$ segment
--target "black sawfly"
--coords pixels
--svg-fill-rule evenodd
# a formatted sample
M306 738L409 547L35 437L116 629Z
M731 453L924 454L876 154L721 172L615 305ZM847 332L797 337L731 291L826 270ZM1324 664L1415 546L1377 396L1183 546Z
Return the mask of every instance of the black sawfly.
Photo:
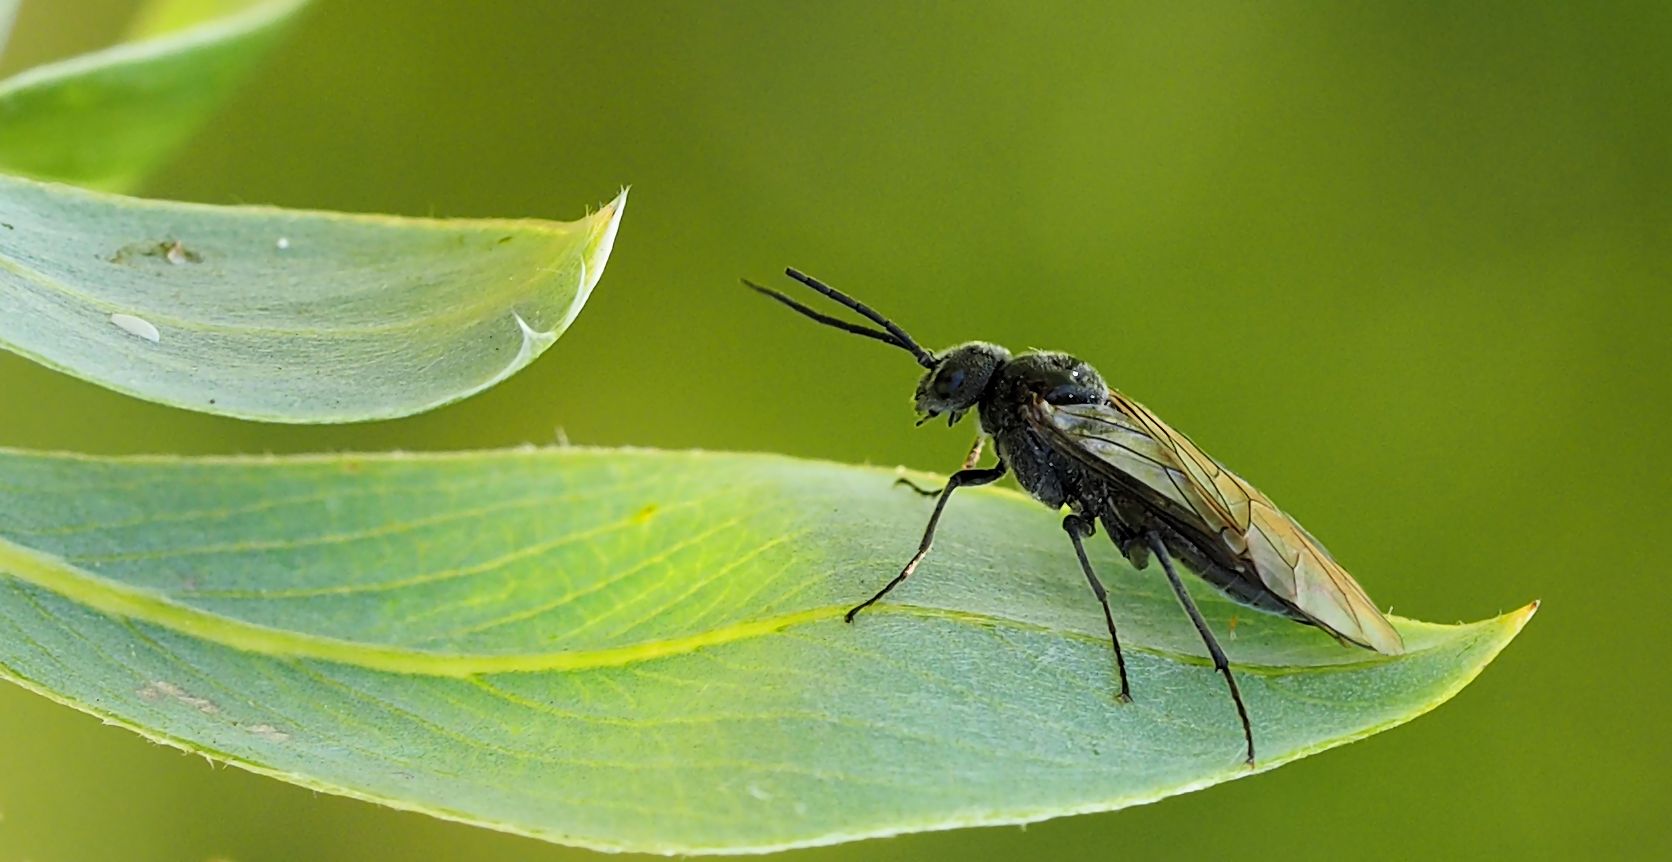
M1320 543L1255 488L1222 466L1143 406L1110 387L1090 364L1063 352L1031 351L1017 355L989 342L967 342L935 354L923 348L899 326L861 302L791 267L789 277L866 318L881 329L825 315L778 291L744 280L747 286L824 325L880 341L909 352L926 371L915 389L919 424L945 414L951 427L972 409L979 415L980 435L961 468L939 490L913 489L937 498L918 549L902 569L877 592L845 613L847 622L906 580L929 552L945 506L955 489L992 483L1012 471L1022 488L1052 510L1069 509L1062 522L1091 590L1102 606L1119 680L1117 700L1130 702L1130 689L1115 622L1105 591L1082 545L1100 523L1121 554L1141 571L1154 556L1228 686L1246 742L1245 762L1254 764L1255 746L1247 710L1224 653L1177 574L1177 562L1243 605L1320 628L1342 642L1394 656L1404 651L1403 640L1361 588ZM986 439L993 441L998 460L991 468L976 467Z

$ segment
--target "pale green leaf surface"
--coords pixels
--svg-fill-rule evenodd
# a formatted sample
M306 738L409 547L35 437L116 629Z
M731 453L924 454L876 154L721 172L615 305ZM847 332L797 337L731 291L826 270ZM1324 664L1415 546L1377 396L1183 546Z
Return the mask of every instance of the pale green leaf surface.
M292 14L308 0L207 0L150 0L141 5L129 23L126 34L127 41L141 41L208 24L222 22L254 9L289 7L283 14Z
M16 17L18 9L18 0L0 0L0 54L3 54L5 48L8 43Z
M279 422L343 422L409 415L463 398L519 370L550 346L578 314L605 267L627 195L572 224L532 220L425 220L246 207L215 207L122 197L0 176L0 346L76 376L141 398L204 412Z
M1233 707L1161 577L1128 569L1102 540L1091 548L1113 596L1129 658L1135 703L1117 706L1102 621L1053 514L1011 491L973 488L952 500L934 556L885 604L845 626L839 614L890 576L913 548L931 502L891 485L891 472L767 456L566 449L487 453L215 460L116 459L0 453L0 672L27 687L160 740L299 784L561 842L601 848L670 852L761 850L916 830L1023 821L1131 805L1246 775ZM1262 770L1403 723L1453 696L1518 632L1534 608L1456 627L1395 620L1411 650L1395 660L1340 646L1317 630L1239 609L1202 589L1197 592L1233 658L1252 714Z
M24 71L0 82L0 171L112 190L130 190L187 139L244 79L281 36L308 0L223 0L214 3L161 0L144 7L135 23L135 40Z

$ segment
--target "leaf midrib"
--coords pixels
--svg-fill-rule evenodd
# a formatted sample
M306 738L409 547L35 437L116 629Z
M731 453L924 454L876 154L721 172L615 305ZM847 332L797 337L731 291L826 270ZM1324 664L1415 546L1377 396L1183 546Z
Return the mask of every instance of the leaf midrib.
M527 297L529 287L548 277L553 270L549 267L535 267L533 275L521 280L500 285L478 296L473 302L450 304L443 312L402 318L386 323L301 327L184 317L132 302L120 303L78 289L66 282L29 267L12 258L0 254L0 267L46 294L67 297L104 313L138 313L153 324L165 324L169 329L188 333L277 338L320 337L346 338L387 335L424 329L443 329L456 324L484 319L482 310L500 308L514 314L517 301ZM556 335L555 331L536 331L541 335ZM585 272L583 260L581 275L584 284Z
M737 622L688 635L612 647L532 653L501 654L442 653L387 646L268 627L180 603L156 592L113 581L71 565L60 558L0 538L0 572L102 613L142 622L246 652L288 659L317 659L379 671L413 675L461 678L490 674L572 671L629 665L693 652L699 649L763 636L793 627L840 618L848 608L844 605L820 606L786 614ZM984 613L893 603L871 609L870 614L897 614L1048 633L1055 636L1100 643L1103 639L1082 632ZM1312 665L1255 665L1236 663L1239 671L1262 674L1351 671L1386 660L1368 656L1365 660ZM1207 664L1202 657L1141 645L1130 645L1125 648L1185 664ZM1449 647L1449 638L1418 652Z

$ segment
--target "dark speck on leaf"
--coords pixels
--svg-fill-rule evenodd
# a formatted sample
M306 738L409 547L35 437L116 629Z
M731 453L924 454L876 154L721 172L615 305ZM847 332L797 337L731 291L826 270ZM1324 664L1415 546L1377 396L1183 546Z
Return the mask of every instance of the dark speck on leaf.
M202 255L188 248L180 240L166 240L159 242L142 242L125 245L109 258L110 262L118 264L131 263L134 257L160 258L171 264L201 263L203 259Z
M507 235L498 239L497 244L504 244L512 241L515 237Z

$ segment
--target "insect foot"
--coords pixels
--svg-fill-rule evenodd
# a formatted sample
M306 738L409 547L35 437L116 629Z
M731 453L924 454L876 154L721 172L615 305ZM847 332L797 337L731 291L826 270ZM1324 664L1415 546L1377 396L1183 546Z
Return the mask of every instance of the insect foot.
M927 497L931 497L936 496L940 493L940 489L928 489L924 488L907 478L900 477L895 480L894 485L899 486L903 485L914 491L918 494Z

